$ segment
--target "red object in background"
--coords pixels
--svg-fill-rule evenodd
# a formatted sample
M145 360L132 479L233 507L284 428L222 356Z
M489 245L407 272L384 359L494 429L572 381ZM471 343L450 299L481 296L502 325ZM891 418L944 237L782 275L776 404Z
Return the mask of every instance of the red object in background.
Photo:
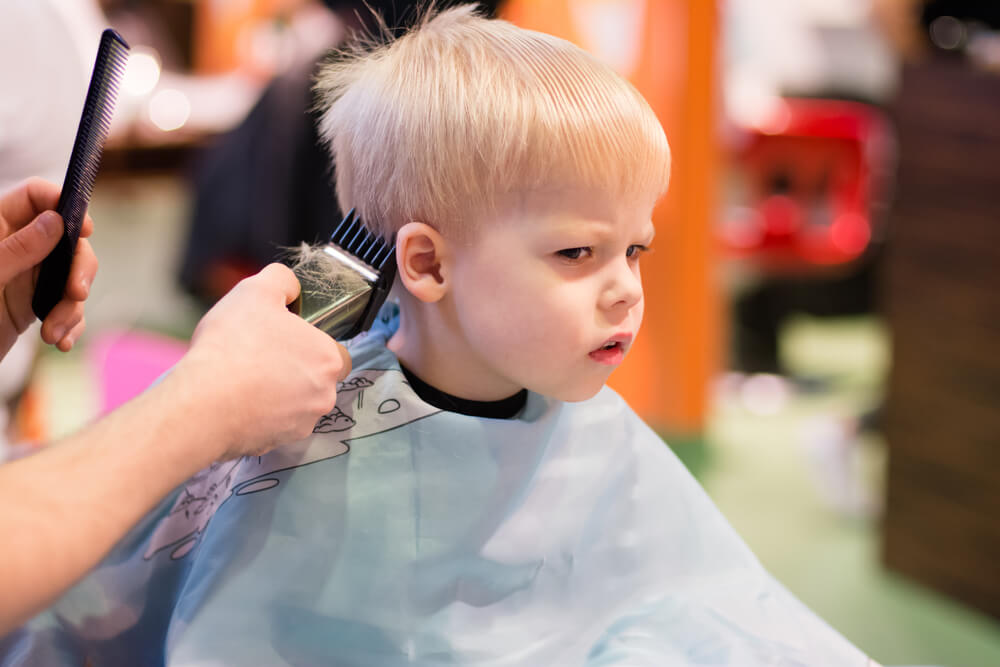
M255 274L264 268L263 265L258 265L249 260L235 257L228 257L212 262L203 271L203 276L200 287L200 294L213 303L219 300L235 287L242 280Z
M735 166L745 184L746 199L725 218L719 235L726 256L747 258L765 268L808 272L812 268L843 264L858 258L867 248L873 236L872 201L879 186L877 178L889 159L888 125L880 112L869 105L844 101L785 98L765 126L751 130L749 139L735 157Z

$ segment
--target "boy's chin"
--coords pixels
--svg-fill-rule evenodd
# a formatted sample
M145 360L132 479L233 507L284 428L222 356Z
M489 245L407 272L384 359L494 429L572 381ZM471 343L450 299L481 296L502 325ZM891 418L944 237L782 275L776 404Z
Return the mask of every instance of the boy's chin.
M549 396L563 402L572 403L585 401L590 399L597 395L604 386L604 382L597 384L591 384L584 386L577 386L563 390L550 393Z

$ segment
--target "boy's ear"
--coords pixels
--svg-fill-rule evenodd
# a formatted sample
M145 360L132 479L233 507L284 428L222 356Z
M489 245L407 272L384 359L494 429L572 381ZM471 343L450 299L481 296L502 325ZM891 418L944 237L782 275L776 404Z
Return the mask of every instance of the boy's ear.
M451 257L449 244L441 234L429 225L419 222L409 222L402 226L396 234L396 251L398 274L405 288L419 300L429 303L439 301L449 290L450 265Z

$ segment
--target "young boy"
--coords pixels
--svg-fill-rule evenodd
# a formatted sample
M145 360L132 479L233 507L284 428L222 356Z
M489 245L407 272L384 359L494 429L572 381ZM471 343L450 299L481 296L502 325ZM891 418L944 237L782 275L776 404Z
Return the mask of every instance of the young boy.
M338 197L374 229L398 242L398 304L386 306L371 331L350 342L355 371L339 388L337 409L318 423L312 437L264 456L214 466L185 485L126 540L95 573L29 629L8 638L9 664L60 664L85 657L94 665L582 665L755 664L866 665L868 659L773 582L666 446L603 383L625 356L642 320L641 256L652 243L651 210L668 183L668 144L652 111L631 86L586 53L558 39L482 18L464 6L432 15L397 41L332 61L317 83L324 114L321 128L336 161Z

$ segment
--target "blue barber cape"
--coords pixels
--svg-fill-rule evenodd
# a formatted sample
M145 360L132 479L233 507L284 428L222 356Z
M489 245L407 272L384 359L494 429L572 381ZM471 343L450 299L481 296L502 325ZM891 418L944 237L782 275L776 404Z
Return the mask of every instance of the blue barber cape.
M808 610L766 572L670 450L609 388L584 403L566 404L531 393L522 414L511 420L477 418L438 410L417 398L385 344L399 322L397 313L388 307L371 331L350 343L355 370L339 389L337 408L318 423L312 437L263 456L213 465L175 491L116 547L102 565L44 614L0 642L0 665L161 665L328 665L369 667L385 665L735 665L869 665L868 658Z

